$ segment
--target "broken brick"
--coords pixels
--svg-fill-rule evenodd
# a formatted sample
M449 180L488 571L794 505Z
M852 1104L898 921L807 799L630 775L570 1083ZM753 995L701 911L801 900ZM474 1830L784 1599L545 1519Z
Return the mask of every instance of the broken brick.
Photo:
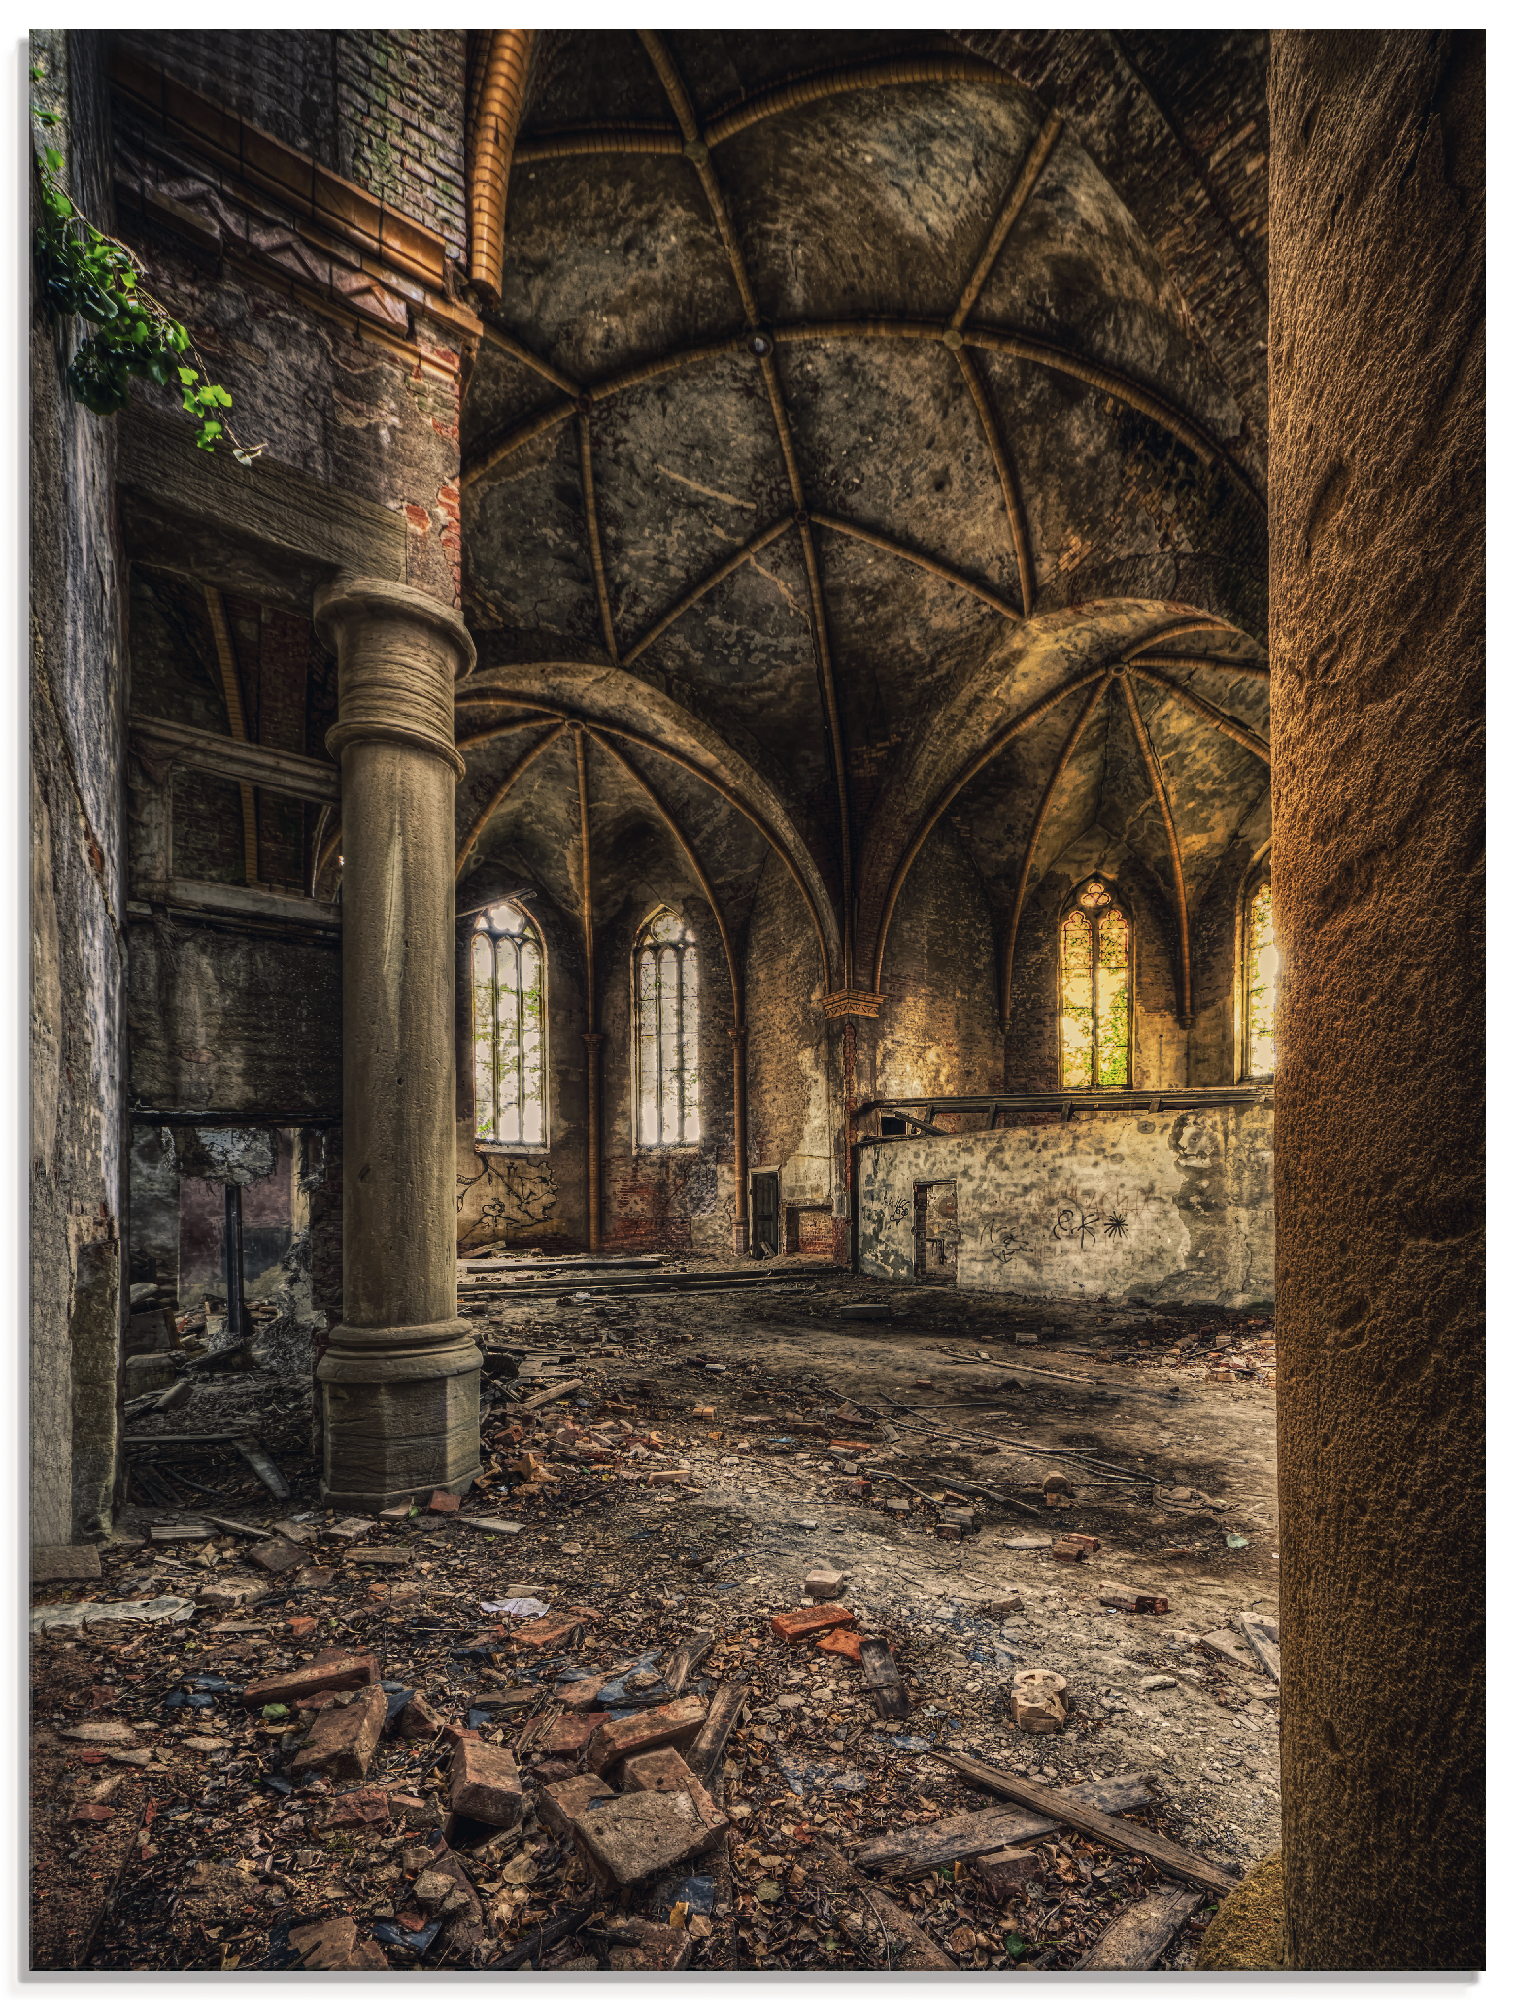
M537 1811L539 1819L554 1833L565 1836L569 1833L571 1821L582 1812L595 1800L614 1796L612 1788L591 1774L578 1774L544 1786L537 1796Z
M577 1758L605 1719L593 1712L546 1714L536 1719L536 1726L522 1734L519 1747L522 1752L529 1750L533 1758Z
M805 1607L795 1611L776 1615L770 1620L771 1628L778 1636L792 1643L841 1626L849 1626L855 1623L854 1614L840 1605L832 1603Z
M315 1717L306 1740L294 1757L291 1768L296 1779L315 1774L359 1778L365 1777L381 1735L387 1713L387 1698L381 1686L370 1685L358 1691L346 1705L326 1707Z
M439 1514L454 1513L459 1511L461 1497L444 1489L438 1489L432 1494L428 1504L427 1512Z
M244 1706L251 1710L273 1703L292 1704L306 1697L355 1688L376 1682L378 1675L376 1662L371 1655L340 1652L321 1654L306 1666L248 1685L242 1696Z
M625 1758L620 1777L625 1790L652 1791L668 1791L682 1788L694 1775L679 1752L669 1745Z
M1023 1883L1041 1872L1041 1858L1034 1849L1027 1847L1006 1847L974 1857L971 1864L974 1873L988 1892L998 1901L1004 1901L1018 1892Z
M803 1593L815 1603L838 1599L848 1582L847 1575L832 1568L821 1566L808 1573L802 1585Z
M1060 1538L1052 1544L1052 1555L1062 1560L1083 1561L1102 1546L1097 1538L1082 1534L1070 1533Z
M396 1733L403 1739L412 1741L433 1739L449 1728L444 1719L438 1716L422 1696L415 1693L399 1712L396 1721Z
M305 1559L304 1551L293 1543L277 1536L269 1540L261 1542L250 1551L250 1560L271 1574L284 1574L298 1567Z
M582 1617L569 1614L551 1614L527 1620L511 1635L516 1643L536 1649L567 1646L581 1634L583 1621Z
M593 1707L606 1680L607 1676L599 1675L561 1684L554 1690L557 1700L568 1710L581 1710Z
M686 1788L667 1792L636 1791L591 1804L571 1821L573 1833L601 1885L627 1887L707 1852L721 1841L729 1825L698 1781L691 1779Z
M299 1954L302 1969L341 1970L390 1969L388 1958L380 1947L371 1941L358 1942L355 1921L349 1914L293 1927L288 1934L290 1946Z
M456 1746L452 1760L449 1804L455 1813L500 1828L514 1826L521 1816L523 1801L520 1774L514 1757L508 1749L465 1736Z
M589 1742L586 1760L589 1770L604 1773L626 1757L670 1745L683 1750L693 1742L706 1718L707 1704L698 1696L687 1696L667 1704L623 1717L601 1721Z
M857 1631L845 1628L837 1628L823 1635L818 1641L817 1650L837 1655L855 1664L860 1663L862 1638Z
M1061 1730L1067 1718L1065 1695L1066 1679L1050 1670L1031 1669L1015 1673L1011 1699L1013 1721L1017 1728L1027 1733L1054 1733Z
M1111 1593L1100 1596L1101 1605L1129 1613L1159 1615L1167 1613L1169 1606L1167 1597L1152 1593Z

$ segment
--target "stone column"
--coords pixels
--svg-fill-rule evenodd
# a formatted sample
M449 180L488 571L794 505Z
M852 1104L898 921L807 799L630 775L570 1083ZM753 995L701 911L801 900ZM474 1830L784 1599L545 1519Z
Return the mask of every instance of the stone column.
M1271 617L1275 822L1272 873L1283 961L1276 1095L1283 1803L1287 1960L1294 1969L1460 1969L1480 1966L1482 1949L1482 1184L1481 862L1483 79L1482 32L1277 32L1271 54Z
M324 1395L324 1498L332 1506L373 1510L441 1488L462 1492L479 1469L478 1350L456 1309L454 794L463 763L454 747L453 682L473 666L473 645L455 613L414 589L368 578L340 576L318 594L315 620L339 662L339 719L326 740L342 767L343 1038L343 1316L317 1369Z

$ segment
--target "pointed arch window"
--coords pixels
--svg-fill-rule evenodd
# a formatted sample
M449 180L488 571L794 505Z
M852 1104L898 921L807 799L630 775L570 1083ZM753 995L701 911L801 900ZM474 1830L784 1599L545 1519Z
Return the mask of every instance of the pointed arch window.
M638 1144L647 1148L698 1144L701 1134L699 1065L699 974L695 935L685 920L665 908L654 913L638 934L633 956Z
M1264 876L1255 886L1245 905L1244 930L1243 1027L1245 1056L1243 1074L1247 1081L1262 1081L1272 1077L1275 1070L1275 1024L1279 971L1279 956L1275 940L1270 876Z
M476 1140L484 1146L544 1146L547 1142L545 1090L544 950L538 928L520 903L507 899L480 912L473 925L470 954L474 1059Z
M1128 1089L1132 1080L1131 1025L1132 938L1130 921L1107 882L1093 876L1076 893L1063 918L1060 935L1059 1008L1061 1085L1065 1089Z

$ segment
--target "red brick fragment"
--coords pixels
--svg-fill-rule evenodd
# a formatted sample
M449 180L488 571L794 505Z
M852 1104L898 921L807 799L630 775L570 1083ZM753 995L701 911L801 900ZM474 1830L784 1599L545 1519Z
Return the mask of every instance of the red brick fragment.
M776 1615L770 1621L772 1630L780 1637L792 1643L830 1630L840 1626L849 1626L855 1623L854 1613L835 1603L826 1603L802 1608L795 1611Z
M328 1651L305 1666L252 1684L243 1691L242 1699L245 1707L255 1710L272 1703L293 1704L302 1699L363 1686L378 1681L377 1665L372 1655Z
M520 1774L514 1757L508 1749L483 1743L479 1738L465 1736L455 1749L452 1762L449 1802L453 1812L500 1828L514 1826L521 1816L523 1801Z
M685 1696L676 1701L620 1718L603 1720L590 1739L585 1760L589 1769L601 1774L628 1756L669 1745L682 1749L692 1744L706 1718L707 1705L699 1696Z
M455 1513L460 1509L460 1496L443 1489L434 1491L428 1503L428 1512L440 1514Z
M819 1639L817 1650L838 1655L847 1659L854 1664L860 1664L862 1639L860 1634L853 1630L838 1627Z
M339 1777L365 1778L382 1732L387 1713L387 1698L381 1686L370 1685L360 1690L348 1704L326 1708L316 1716L306 1740L293 1759L291 1770L296 1779L315 1773Z

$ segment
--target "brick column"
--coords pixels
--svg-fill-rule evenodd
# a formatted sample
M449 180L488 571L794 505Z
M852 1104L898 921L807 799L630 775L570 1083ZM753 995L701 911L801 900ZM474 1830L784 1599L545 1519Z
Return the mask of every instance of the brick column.
M454 792L463 768L453 738L453 682L473 665L473 645L454 612L405 585L341 576L316 599L316 624L339 658L339 719L326 740L342 766L343 1038L343 1316L318 1367L325 1408L324 1494L329 1505L372 1510L443 1487L462 1492L479 1468L478 1349L456 1310L454 1077Z

